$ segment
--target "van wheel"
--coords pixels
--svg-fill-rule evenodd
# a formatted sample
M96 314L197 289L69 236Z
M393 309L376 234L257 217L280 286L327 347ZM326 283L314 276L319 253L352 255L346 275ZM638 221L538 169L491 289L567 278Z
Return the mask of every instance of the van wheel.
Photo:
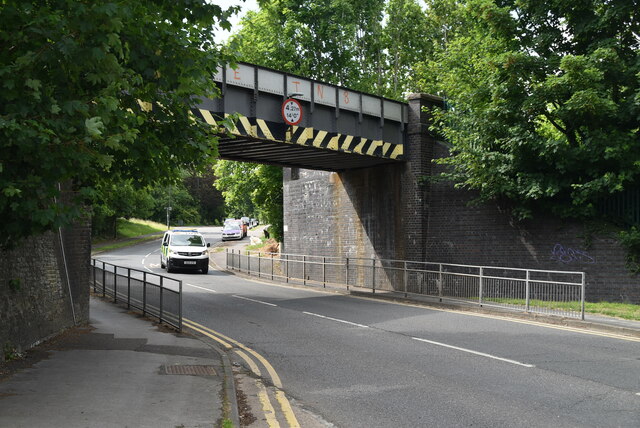
M160 261L161 269L165 269L166 266L165 265L162 259L162 255L160 258L161 259Z
M202 269L201 270L203 274L207 274L209 270L209 266L208 265Z

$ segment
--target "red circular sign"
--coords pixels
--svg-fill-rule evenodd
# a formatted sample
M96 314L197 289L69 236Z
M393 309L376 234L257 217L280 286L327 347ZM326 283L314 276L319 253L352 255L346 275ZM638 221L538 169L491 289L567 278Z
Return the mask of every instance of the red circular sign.
M297 125L302 119L302 107L299 101L293 98L289 98L283 102L281 111L282 115L285 122L290 125Z

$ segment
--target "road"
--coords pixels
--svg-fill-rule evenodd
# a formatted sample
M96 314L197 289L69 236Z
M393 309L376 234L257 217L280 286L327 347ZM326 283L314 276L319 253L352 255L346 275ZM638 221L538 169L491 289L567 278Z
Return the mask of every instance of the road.
M314 289L272 285L212 270L208 274L180 273L167 275L184 280L183 313L189 324L229 348L231 357L260 380L257 386L267 391L272 407L282 413L278 418L280 426L304 425L305 415L313 415L321 425L343 427L425 427L429 426L532 427L640 427L640 341L600 333L590 334L561 327L484 315L397 304ZM163 273L159 266L159 241L100 255L100 259L111 263ZM219 229L201 229L213 247L219 239Z

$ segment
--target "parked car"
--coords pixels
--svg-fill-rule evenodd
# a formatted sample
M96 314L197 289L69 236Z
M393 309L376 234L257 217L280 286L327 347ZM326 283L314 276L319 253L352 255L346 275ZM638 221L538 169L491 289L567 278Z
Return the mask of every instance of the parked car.
M222 237L220 238L224 241L235 239L242 239L244 236L242 222L238 220L227 220L224 224L222 232Z
M242 231L242 238L246 237L248 234L248 228L246 224L240 219L233 219L229 218L227 219L226 219L224 224L226 225L228 222L235 223L239 223Z

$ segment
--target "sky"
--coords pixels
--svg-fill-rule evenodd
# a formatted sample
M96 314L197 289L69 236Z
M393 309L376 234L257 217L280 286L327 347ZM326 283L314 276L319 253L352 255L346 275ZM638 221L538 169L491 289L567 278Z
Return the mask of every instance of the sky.
M211 2L216 4L220 6L224 9L229 7L238 5L243 9L230 20L233 26L232 32L233 31L237 30L236 26L247 11L254 10L258 10L259 8L256 0L248 0L244 1L240 0L210 0ZM216 38L221 42L225 40L230 36L230 32L220 29L216 33Z
M229 8L227 7L238 5L242 7L241 11L230 20L234 27L232 31L237 30L237 25L246 12L252 10L258 10L259 8L256 0L206 0L220 6L224 9ZM230 32L219 29L216 33L217 38L222 42L227 40L231 33ZM426 7L424 0L419 0L419 4L424 8Z

